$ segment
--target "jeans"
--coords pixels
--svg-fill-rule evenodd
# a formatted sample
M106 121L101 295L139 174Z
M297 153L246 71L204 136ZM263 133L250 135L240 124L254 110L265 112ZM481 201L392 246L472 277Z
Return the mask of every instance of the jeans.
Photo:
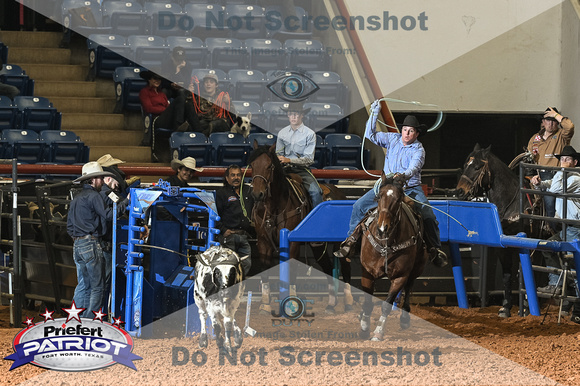
M285 168L286 172L299 174L302 179L302 183L310 195L313 208L322 202L323 199L322 194L322 190L319 185L318 182L307 167L290 166Z
M231 234L228 236L223 238L221 245L230 249L234 250L240 257L248 256L246 259L242 260L241 264L245 275L247 276L250 270L251 266L251 247L245 234Z
M103 251L104 265L104 274L103 297L102 304L103 313L108 313L108 309L109 297L111 293L111 288L112 266L112 251L104 249Z
M547 268L561 268L560 261L557 254L555 253L544 251L543 254ZM572 241L576 239L580 239L580 228L568 226L566 230L566 241ZM552 285L554 286L558 285L562 286L564 283L558 283L559 279L559 275L554 273L548 273L548 285ZM549 240L554 241L560 241L564 239L564 235L563 230L549 238ZM577 285L577 279L576 282Z
M420 203L415 202L415 209L421 212L422 220L432 226L426 226L424 230L425 234L425 238L429 240L429 246L440 248L440 238L439 234L438 223L431 207L419 203L428 204L429 203L420 185L416 187L405 189L405 194ZM364 217L367 212L377 206L377 202L375 200L376 195L373 189L371 189L356 201L354 205L349 224L349 236L353 233L355 228Z
M74 242L73 252L73 256L77 269L77 277L78 283L75 289L73 300L78 308L87 308L81 314L82 317L93 317L92 311L98 311L102 306L104 285L105 265L102 248L98 239L90 239L79 239Z

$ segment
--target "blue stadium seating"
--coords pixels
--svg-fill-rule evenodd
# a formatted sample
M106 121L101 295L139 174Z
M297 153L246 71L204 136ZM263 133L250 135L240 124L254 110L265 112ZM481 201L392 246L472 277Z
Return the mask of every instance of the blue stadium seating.
M230 33L230 36L239 39L261 38L265 36L265 15L262 7L241 2L237 3L228 0L225 4L225 20L229 21L227 27ZM247 25L246 18L249 14L251 21L250 25Z
M224 71L228 71L234 69L242 69L246 68L248 54L241 40L233 38L206 38L205 43L210 52L211 60L211 67L215 69L219 69Z
M157 36L167 37L170 36L184 36L190 33L193 23L185 24L182 19L185 14L179 4L167 2L163 3L151 2L144 3L144 10L148 16L150 24L150 34Z
M340 134L328 134L324 139L327 150L327 166L351 166L361 169L361 159L362 139L358 135L350 134Z
M19 112L18 127L24 130L39 132L45 130L60 129L60 118L61 114L53 107L51 102L46 98L42 97L24 96L18 96L14 98L14 104L17 108Z
M129 62L127 58L130 52L130 48L126 44L126 40L122 35L102 34L90 34L87 41L87 46L89 53L89 79L94 79L95 77L110 78L117 67L123 66L127 66Z
M206 3L198 3L197 1L192 3L188 3L184 5L184 10L187 16L192 18L194 23L194 28L190 35L203 39L207 37L224 37L228 35L227 29L211 21L221 19L219 18L224 16L224 12L223 7L219 4L213 4L210 0Z
M120 112L123 110L134 111L140 111L141 107L141 103L139 97L140 90L147 85L147 81L141 78L139 75L141 68L135 67L117 67L113 74L113 78L115 85L117 104L115 111Z
M311 71L307 74L310 78L319 88L316 92L309 97L309 102L320 103L333 103L338 105L345 111L349 111L349 92L348 88L341 80L340 75L335 72L327 71Z
M233 100L232 103L233 106L237 115L241 116L245 116L249 113L253 114L251 118L252 132L265 132L264 127L266 127L266 123L264 114L259 103L247 101L239 101Z
M188 63L194 68L207 68L209 60L209 56L207 48L202 40L196 37L174 36L168 36L165 41L172 52L174 48L179 46L184 48L186 58Z
M6 142L8 147L5 156L7 158L17 158L19 162L31 164L41 162L44 154L45 143L41 141L38 133L33 131L25 130L2 130L2 140Z
M306 71L321 71L330 70L330 56L328 55L324 46L319 40L299 39L290 39L285 41L284 47L288 54L287 67L292 69L295 68L299 68Z
M61 7L62 24L69 34L71 29L85 36L96 33L106 33L110 32L110 27L105 26L103 22L101 6L99 0L63 0ZM93 18L86 16L88 13L83 15L83 17L75 17L76 10L87 7L86 8L90 9L90 14L92 14ZM94 25L90 24L94 22Z
M241 134L226 132L210 133L209 140L213 149L213 164L218 165L227 166L231 164L244 165L247 163L247 158L251 147L245 142L245 138Z
M230 95L235 100L251 101L261 103L265 100L266 84L263 73L261 71L253 70L235 69L228 72L230 83Z
M328 133L342 133L346 131L344 116L344 113L341 107L332 103L305 103L303 108L310 108L311 110L305 118L306 124L324 138Z
M287 114L280 108L282 107L287 108L289 104L286 102L264 102L262 106L265 116L267 123L264 129L269 132L277 135L280 130L285 127L289 125L289 120Z
M165 39L159 36L139 35L132 35L127 38L127 43L131 50L131 60L136 66L140 66L151 69L160 68L163 61L170 53L170 49L165 44Z
M321 136L317 134L316 137L316 145L314 159L314 164L311 166L314 168L320 169L324 167L326 163L327 154L327 150L325 145L324 140Z
M271 5L266 7L264 12L271 27L266 30L267 34L267 37L277 39L283 41L290 39L312 39L313 24L312 20L307 22L306 28L302 28L303 20L308 20L308 14L304 8L299 6L295 7L295 15L300 21L301 27L297 30L290 31L286 29L282 21L281 8L279 5ZM273 28L276 27L274 20L275 19L279 20L280 28Z
M34 80L30 78L20 66L12 64L4 64L3 68L0 71L0 82L13 86L19 89L21 96L32 96L34 93Z
M266 145L271 145L276 144L277 138L274 134L268 133L250 133L248 137L247 138L247 143L251 146L249 147L253 147L254 141L255 140L256 140L259 146Z
M188 157L192 157L196 159L196 165L201 166L206 166L211 164L211 151L212 147L204 134L195 132L173 132L170 137L170 148L173 153L173 158L182 159Z
M40 133L40 138L45 144L45 148L44 161L59 164L71 164L88 162L89 156L89 149L74 132L69 131L46 130L41 132Z
M17 108L12 104L12 100L8 97L4 96L0 96L0 131L8 129L14 129L16 125L16 121L18 113Z
M286 61L286 51L284 50L281 42L274 39L261 39L246 39L245 44L249 54L248 68L265 72L274 69L279 69L284 68Z
M116 1L104 1L102 5L103 25L111 27L111 34L117 34L125 36L134 35L142 35L146 33L148 26L147 21L147 15L143 10L142 5L136 1L129 2L120 0L120 1L114 0Z

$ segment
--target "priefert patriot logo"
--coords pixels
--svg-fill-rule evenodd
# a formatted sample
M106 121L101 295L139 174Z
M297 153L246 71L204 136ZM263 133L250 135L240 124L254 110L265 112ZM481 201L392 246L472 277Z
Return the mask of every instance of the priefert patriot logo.
M133 343L131 336L121 328L121 318L113 319L113 324L103 321L104 314L100 310L92 313L96 316L92 319L78 316L85 308L77 308L73 301L72 307L62 309L68 314L67 318L52 319L53 310L40 315L44 317L44 322L34 323L33 318L26 318L27 326L15 336L13 343L14 353L3 359L14 360L10 370L29 363L47 369L63 371L87 371L99 369L119 363L136 370L133 361L143 359L132 353Z

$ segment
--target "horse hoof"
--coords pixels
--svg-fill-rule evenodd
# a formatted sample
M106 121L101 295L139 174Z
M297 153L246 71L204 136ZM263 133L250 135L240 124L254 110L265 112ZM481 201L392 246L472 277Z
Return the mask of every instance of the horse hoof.
M234 334L234 348L240 348L243 342L243 334L239 331L235 331Z
M383 340L384 339L380 336L375 335L371 340L371 341L375 342L379 342Z
M259 311L261 316L262 315L271 315L271 306L268 304L260 304Z
M336 313L334 309L334 306L327 305L325 309L325 312L326 314L335 315Z
M208 339L207 334L202 334L199 339L199 341L198 343L200 348L207 348L208 344Z
M348 304L347 303L344 307L344 311L347 312L352 312L354 309L352 305Z
M401 321L400 326L402 330L406 330L406 329L410 328L410 323L408 322L402 322Z
M501 307L498 313L498 316L501 318L507 318L511 317L511 311L509 308L505 307Z
M359 333L360 340L361 339L365 340L369 339L370 335L370 330L361 330Z

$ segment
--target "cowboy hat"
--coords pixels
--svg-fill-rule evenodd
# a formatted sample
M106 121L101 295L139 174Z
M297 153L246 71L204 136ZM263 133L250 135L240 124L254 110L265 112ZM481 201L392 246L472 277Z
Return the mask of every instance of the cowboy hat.
M577 160L580 161L580 153L577 153L575 149L572 146L568 145L566 146L565 146L560 154L555 154L554 156L560 160L561 157L564 156L571 156Z
M114 158L113 156L109 154L105 154L96 161L98 163L103 167L107 167L119 164L125 163L126 162L119 159Z
M103 169L99 163L95 161L89 162L83 165L82 169L82 173L81 177L77 178L72 182L80 182L94 178L99 177L103 177L107 176L114 177L114 173L103 171Z
M162 79L162 77L158 74L154 72L149 70L144 70L146 71L140 71L139 76L143 79L147 80L148 81L152 78Z
M408 126L412 127L418 131L419 135L421 135L425 134L426 130L426 126L424 124L420 124L417 118L413 115L407 115L404 120L401 126L404 127L404 126Z
M288 104L288 108L283 106L279 108L286 113L291 112L297 112L304 115L308 114L308 112L312 109L310 108L303 109L303 103L301 102L291 102Z
M196 167L196 162L195 158L189 157L187 157L182 160L174 159L171 162L171 168L176 171L178 171L179 167L183 166L198 172L201 172L205 169Z

